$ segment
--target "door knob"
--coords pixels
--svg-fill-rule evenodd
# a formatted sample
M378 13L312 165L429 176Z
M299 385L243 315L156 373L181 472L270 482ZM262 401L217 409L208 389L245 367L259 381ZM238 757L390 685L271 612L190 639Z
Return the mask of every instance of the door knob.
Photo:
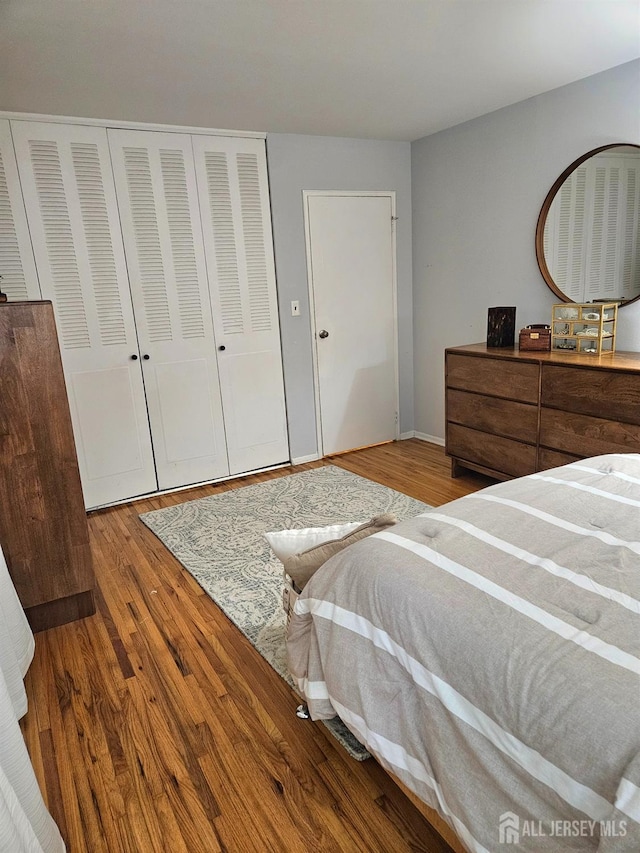
M225 345L221 345L218 347L219 351L225 351L226 347Z
M143 356L143 360L149 360L150 358L149 354L144 354Z
M130 356L131 360L135 360L134 361L138 359L138 355L137 354L133 354Z
M322 339L327 338L329 335L328 331L325 330L321 330L319 333L319 337Z

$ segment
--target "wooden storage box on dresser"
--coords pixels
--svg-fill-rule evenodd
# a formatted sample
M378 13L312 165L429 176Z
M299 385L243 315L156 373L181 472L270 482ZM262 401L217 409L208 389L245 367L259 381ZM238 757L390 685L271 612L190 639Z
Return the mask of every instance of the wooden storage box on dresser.
M446 349L446 451L452 460L452 475L456 476L461 468L468 468L502 480L555 467L581 458L615 452L640 452L640 353L611 353L600 355L556 352L522 352L514 348L491 349L482 343Z
M551 347L551 331L550 326L544 325L531 325L520 330L519 335L519 347L520 351L550 351Z
M93 591L95 585L84 504L52 304L44 301L0 303L0 506L0 541L16 590L33 630L42 630L92 614L95 610Z

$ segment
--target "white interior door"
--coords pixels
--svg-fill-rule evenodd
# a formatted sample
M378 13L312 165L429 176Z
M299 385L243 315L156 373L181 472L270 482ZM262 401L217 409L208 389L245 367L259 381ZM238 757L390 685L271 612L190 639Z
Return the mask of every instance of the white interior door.
M392 440L397 437L398 388L395 281L394 198L392 193L359 195L305 193L307 245L315 342L316 379L322 454L326 455Z
M264 140L246 138L192 136L216 341L230 473L235 474L288 461L289 454L267 175Z
M141 131L108 130L137 327L159 487L165 489L229 475L216 354L191 141L189 135Z
M43 297L53 302L69 400L85 503L90 508L157 489L140 362L105 128L16 121L11 123L27 215Z

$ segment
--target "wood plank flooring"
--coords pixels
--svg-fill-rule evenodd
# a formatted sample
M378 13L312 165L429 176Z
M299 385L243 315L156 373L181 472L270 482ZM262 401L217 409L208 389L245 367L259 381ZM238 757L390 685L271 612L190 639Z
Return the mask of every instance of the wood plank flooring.
M325 851L371 853L444 853L451 849L376 761L354 762L319 724L298 720L294 712L299 699L139 519L140 513L326 464L330 462L436 506L478 489L491 482L473 473L452 481L442 448L412 439L306 464L144 500L89 514L89 529L98 585L97 615L36 635L36 656L25 680L30 708L21 725L44 797L72 853L179 853Z

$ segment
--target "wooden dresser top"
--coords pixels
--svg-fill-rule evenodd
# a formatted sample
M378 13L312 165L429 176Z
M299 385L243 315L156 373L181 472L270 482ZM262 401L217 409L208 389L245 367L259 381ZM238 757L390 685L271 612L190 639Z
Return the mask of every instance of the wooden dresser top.
M598 368L610 370L633 371L640 371L640 352L631 352L617 351L613 353L598 355L570 353L555 351L521 351L516 347L506 347L502 348L487 347L486 343L475 343L461 346L447 348L446 352L509 360L526 361L547 364L559 364L567 366Z

